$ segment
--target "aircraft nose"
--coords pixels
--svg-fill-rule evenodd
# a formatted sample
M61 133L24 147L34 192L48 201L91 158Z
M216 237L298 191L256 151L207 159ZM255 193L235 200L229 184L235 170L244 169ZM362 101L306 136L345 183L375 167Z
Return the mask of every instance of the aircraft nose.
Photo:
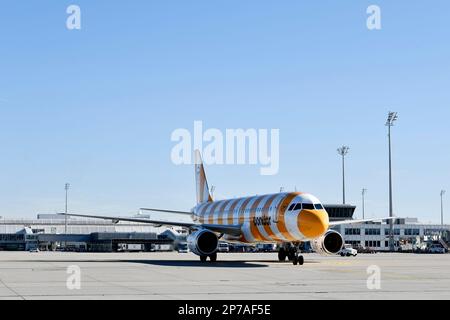
M299 215L298 220L298 226L301 233L307 238L312 239L317 238L321 236L328 230L329 226L329 218L328 213L324 210L302 210Z

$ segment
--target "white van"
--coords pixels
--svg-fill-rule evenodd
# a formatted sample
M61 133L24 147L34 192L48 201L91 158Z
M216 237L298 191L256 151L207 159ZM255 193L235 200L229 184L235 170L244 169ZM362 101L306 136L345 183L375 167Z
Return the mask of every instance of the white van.
M351 244L346 244L343 248L340 253L340 255L344 257L345 256L349 257L351 256L356 257L357 255L357 250L353 249Z

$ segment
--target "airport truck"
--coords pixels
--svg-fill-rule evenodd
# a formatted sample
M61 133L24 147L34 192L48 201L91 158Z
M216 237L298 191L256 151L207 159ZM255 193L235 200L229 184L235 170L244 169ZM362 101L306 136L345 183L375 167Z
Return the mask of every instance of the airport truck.
M118 251L121 252L141 252L145 249L143 244L119 244L118 247Z

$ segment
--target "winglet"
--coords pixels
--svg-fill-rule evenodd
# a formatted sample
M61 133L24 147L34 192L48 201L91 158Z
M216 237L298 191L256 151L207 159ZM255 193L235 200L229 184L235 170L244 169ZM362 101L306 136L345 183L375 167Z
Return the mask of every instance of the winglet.
M208 202L213 202L213 199L210 193L208 184L204 168L202 159L201 154L199 150L195 150L195 168L196 186L197 204Z

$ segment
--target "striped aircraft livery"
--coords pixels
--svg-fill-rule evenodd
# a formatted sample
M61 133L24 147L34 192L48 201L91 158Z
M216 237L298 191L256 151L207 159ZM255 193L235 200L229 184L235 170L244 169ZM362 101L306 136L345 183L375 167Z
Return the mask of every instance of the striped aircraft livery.
M248 197L214 202L210 201L198 204L193 210L193 218L197 223L209 225L240 226L242 234L238 239L231 239L228 235L228 240L235 240L248 243L261 242L293 242L317 238L326 232L329 226L329 219L327 213L318 199L309 194L297 193L282 193Z

